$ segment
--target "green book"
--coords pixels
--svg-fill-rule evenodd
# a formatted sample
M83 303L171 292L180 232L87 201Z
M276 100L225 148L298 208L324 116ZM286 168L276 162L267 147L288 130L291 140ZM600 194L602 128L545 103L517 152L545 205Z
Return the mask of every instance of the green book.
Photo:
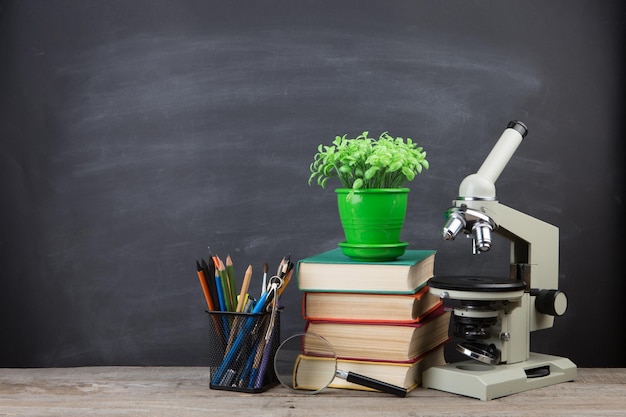
M340 292L371 293L394 293L407 294L414 293L424 286L429 278L433 277L435 250L406 250L404 254L393 261L375 262L356 261L344 255L339 247L330 251L299 260L297 264L296 274L299 290L306 292Z

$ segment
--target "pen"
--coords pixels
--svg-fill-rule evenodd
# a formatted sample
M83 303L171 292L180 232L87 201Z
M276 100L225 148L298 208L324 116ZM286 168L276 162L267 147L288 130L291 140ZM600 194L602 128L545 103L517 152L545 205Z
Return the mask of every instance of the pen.
M267 282L267 275L269 268L269 266L267 262L264 262L263 265L263 277L262 282L261 295L266 292Z
M265 344L266 342L265 338L261 338L261 339L258 343L256 350L254 353L254 361L252 367L250 378L248 382L248 388L255 388L257 376L263 355Z
M282 272L284 263L285 263L285 258L282 258L277 269L276 275L279 277L281 277Z
M241 330L237 334L232 343L226 350L226 353L220 366L219 366L213 379L213 383L217 385L222 379L226 371L228 370L231 363L235 359L237 355L241 353L240 350L245 337L248 337L257 317L253 316L247 317ZM264 308L268 292L261 297L261 298L253 310L252 314L259 314Z
M254 341L251 351L241 371L239 378L238 385L241 387L249 385L252 378L254 361L255 361L255 355L258 349L259 341L257 336Z
M262 386L272 351L274 334L276 329L276 319L278 312L278 298L277 289L274 285L269 291L275 293L272 301L268 302L268 307L271 302L271 312L263 340L264 342L261 361L258 367L257 373L255 376L255 381L254 385L256 389Z
M274 329L270 329L271 333L269 340L266 340L263 349L262 359L257 372L255 376L256 378L254 386L256 389L262 386L263 379L264 379L268 364L271 354L272 344L272 340L274 336Z

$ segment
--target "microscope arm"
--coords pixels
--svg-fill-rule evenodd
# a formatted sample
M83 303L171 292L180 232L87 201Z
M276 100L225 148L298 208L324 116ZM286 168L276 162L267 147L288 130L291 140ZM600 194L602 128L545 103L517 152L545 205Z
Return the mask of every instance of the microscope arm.
M527 281L528 288L547 289L556 289L558 285L559 247L559 229L552 225L494 201L470 202L465 200L463 204L483 211L496 225L494 232L509 240L511 244L510 262L512 266L520 265L528 265L531 269L530 282Z
M525 280L535 308L531 309L530 330L537 330L552 327L554 316L563 314L567 306L567 301L564 293L558 292L559 250L559 229L555 226L501 204L495 200L455 200L455 207L466 207L485 214L495 224L494 232L510 241L510 262L513 277ZM516 276L520 271L523 271L521 278Z

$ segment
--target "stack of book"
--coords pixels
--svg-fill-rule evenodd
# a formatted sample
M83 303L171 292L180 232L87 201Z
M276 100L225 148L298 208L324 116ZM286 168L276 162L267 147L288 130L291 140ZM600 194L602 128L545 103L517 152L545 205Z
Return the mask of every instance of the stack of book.
M303 292L303 315L306 321L306 331L322 336L332 345L338 360L336 368L357 373L411 390L420 384L422 372L429 367L444 364L443 346L448 339L450 313L443 309L442 301L428 292L427 280L433 276L435 251L429 250L408 250L395 261L381 262L360 262L344 256L340 248L299 260L296 272L299 290ZM329 386L337 388L368 389L336 377ZM304 378L299 371L298 378Z

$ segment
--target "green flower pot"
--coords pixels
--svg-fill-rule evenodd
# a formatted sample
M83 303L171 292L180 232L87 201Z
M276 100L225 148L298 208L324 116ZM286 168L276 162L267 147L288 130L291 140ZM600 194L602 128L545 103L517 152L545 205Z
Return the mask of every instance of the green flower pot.
M408 200L409 188L373 189L353 190L344 188L336 189L340 220L343 227L346 241L339 244L344 254L356 260L371 261L386 261L395 259L403 254L408 243L400 241L400 236L404 223Z

